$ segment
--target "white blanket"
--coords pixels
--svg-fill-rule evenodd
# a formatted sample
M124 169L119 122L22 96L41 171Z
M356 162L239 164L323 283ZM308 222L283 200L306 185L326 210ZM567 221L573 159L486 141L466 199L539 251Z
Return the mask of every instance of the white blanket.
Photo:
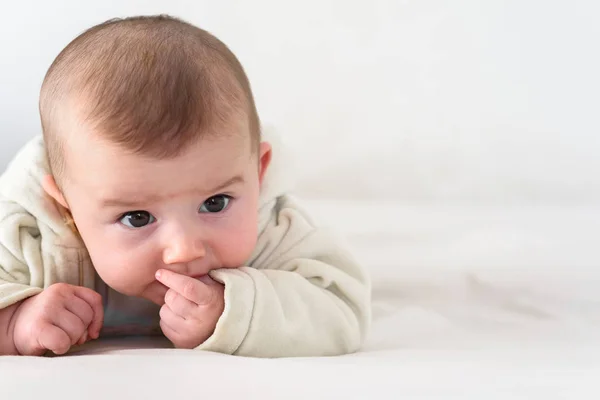
M51 358L7 357L0 359L2 387L17 398L49 397L102 399L111 397L155 399L215 396L269 399L292 398L414 398L466 399L597 398L600 388L594 382L600 372L600 270L600 254L596 245L600 232L600 209L571 208L496 208L413 206L371 202L344 203L319 201L310 204L311 209L337 226L346 235L361 259L371 267L374 285L374 325L362 352L338 358L288 359L250 359L173 349L165 341L137 339L96 342L75 350L70 356Z

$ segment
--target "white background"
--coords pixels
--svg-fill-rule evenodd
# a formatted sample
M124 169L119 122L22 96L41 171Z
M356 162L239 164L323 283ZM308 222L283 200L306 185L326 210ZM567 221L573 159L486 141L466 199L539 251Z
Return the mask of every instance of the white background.
M232 48L247 69L263 120L277 127L297 156L300 193L313 197L338 198L377 198L403 202L520 203L596 204L600 198L599 160L600 144L598 111L600 103L599 3L593 1L443 0L284 1L266 0L242 1L92 1L3 1L3 19L0 29L1 60L0 65L0 165L2 169L19 146L38 132L37 97L43 75L56 54L81 31L108 18L138 14L171 13L212 31Z

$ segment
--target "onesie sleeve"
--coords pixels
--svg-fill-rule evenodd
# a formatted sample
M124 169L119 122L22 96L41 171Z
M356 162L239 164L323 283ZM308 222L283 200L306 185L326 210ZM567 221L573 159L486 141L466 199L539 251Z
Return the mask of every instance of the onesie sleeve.
M80 267L84 250L79 240L65 223L64 218L56 204L43 190L41 181L49 172L44 142L41 135L32 139L15 155L0 178L0 310L39 293L46 287L55 282L63 282L76 284L81 281Z
M41 241L36 219L16 203L0 197L0 310L41 292L43 283L43 272L41 250Z
M235 269L212 270L211 277L225 285L225 310L217 324L214 334L197 349L254 357L329 356L355 352L361 347L370 325L370 312L371 290L368 274L340 239L327 229L316 226L305 211L300 208L293 199L284 195L278 198L272 209L270 218L259 238L254 257L250 265Z

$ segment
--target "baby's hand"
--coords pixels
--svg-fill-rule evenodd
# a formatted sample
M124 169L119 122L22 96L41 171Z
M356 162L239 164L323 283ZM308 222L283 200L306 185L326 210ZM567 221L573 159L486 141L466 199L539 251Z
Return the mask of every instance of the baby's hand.
M211 279L208 275L198 279L179 274L168 270L159 270L156 275L157 280L169 288L165 296L165 303L160 310L160 326L164 334L178 348L194 348L201 344L213 334L217 322L224 310L224 286Z
M22 355L41 355L50 350L59 355L67 352L73 344L84 344L89 338L97 338L103 323L104 314L101 296L96 292L87 288L62 283L58 283L48 287L42 293L24 300L14 314L15 319L13 335L13 341L18 352Z

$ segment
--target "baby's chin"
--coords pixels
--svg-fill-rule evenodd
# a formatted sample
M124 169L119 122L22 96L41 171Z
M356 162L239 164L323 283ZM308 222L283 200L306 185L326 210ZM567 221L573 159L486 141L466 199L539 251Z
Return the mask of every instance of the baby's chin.
M164 296L169 289L161 283L157 281L153 281L145 286L139 287L134 289L130 287L124 288L113 285L108 284L112 289L116 291L125 296L142 298L148 300L153 303L160 306L164 305Z
M140 293L135 295L135 296L144 298L160 306L161 306L165 303L164 298L168 290L166 286L161 283L157 281L153 281L153 282L146 286Z

